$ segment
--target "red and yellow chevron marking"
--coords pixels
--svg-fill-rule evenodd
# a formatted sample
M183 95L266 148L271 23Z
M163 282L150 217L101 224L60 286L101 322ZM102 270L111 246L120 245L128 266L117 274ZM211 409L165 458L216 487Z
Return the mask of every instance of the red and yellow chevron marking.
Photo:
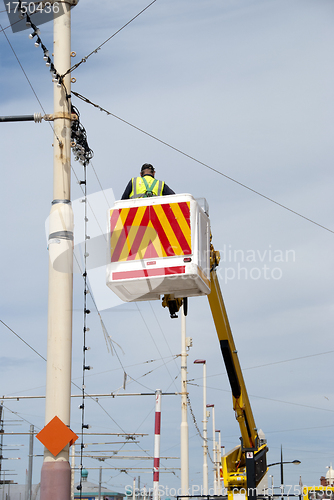
M125 208L110 210L111 254L111 262L125 261L159 257L187 255L191 254L190 204L189 202Z

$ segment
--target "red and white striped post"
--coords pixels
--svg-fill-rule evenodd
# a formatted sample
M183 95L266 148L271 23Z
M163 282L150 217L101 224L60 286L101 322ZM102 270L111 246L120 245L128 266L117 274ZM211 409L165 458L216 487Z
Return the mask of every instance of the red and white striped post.
M155 417L155 426L154 449L154 457L153 480L153 500L159 500L159 476L160 454L160 440L161 418L161 396L162 392L159 388L155 393L156 394Z

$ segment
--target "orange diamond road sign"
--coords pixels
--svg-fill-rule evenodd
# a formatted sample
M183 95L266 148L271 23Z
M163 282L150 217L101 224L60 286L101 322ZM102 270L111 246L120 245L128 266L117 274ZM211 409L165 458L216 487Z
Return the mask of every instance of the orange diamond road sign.
M72 445L79 437L59 419L59 417L55 416L36 436L39 440L54 456L58 455L61 450L68 444Z

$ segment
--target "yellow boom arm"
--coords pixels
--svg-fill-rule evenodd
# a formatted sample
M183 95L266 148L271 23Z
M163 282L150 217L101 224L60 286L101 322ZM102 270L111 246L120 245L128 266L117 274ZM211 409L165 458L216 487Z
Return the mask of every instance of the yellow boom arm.
M211 292L208 296L209 303L214 321L220 344L221 351L223 356L232 392L233 402L233 406L240 428L243 445L244 448L257 448L257 431L241 369L229 322L216 273L213 269L211 273Z
M227 489L229 500L233 498L234 492L247 488L246 499L256 500L256 488L267 471L266 454L268 450L265 440L259 438L240 365L235 345L225 307L215 268L219 265L220 257L211 244L210 262L211 270L211 292L208 296L210 306L218 337L232 392L233 407L241 432L241 444L225 455L222 460L224 484Z

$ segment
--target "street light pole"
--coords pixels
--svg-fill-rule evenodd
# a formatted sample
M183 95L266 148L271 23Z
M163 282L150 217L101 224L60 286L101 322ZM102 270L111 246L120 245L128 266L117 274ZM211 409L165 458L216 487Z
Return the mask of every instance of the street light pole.
M185 495L189 495L189 437L188 432L187 409L187 362L186 339L186 317L184 311L184 306L182 306L181 317L181 427L180 431L181 445L180 449L181 475L181 494Z
M220 430L216 430L216 433L218 433L218 438L217 457L217 490L218 488L217 494L220 495L222 494L222 484L220 475L221 469L221 434Z
M280 462L276 462L271 464L268 464L267 467L275 466L276 465L280 465L281 486L281 492L283 496L284 490L284 483L283 468L283 464L295 464L297 465L301 463L299 460L287 461L284 462L283 459L282 444L281 446L281 458Z
M207 437L207 420L206 397L206 360L196 359L193 364L203 364L203 494L206 495L208 494L208 469L207 456L208 452Z
M282 495L284 492L284 486L283 469L283 459L282 444L281 447L281 459L280 466L281 482L281 489Z
M208 404L207 407L212 409L212 417L213 437L213 461L214 465L213 469L214 473L214 495L217 495L217 463L216 450L215 431L215 411L214 404Z

